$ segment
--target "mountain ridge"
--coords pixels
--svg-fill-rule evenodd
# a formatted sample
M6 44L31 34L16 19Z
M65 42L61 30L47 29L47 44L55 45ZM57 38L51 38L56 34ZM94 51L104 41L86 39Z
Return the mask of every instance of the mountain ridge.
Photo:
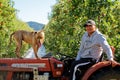
M32 29L36 31L41 30L44 28L45 24L40 23L33 21L29 21L27 22L26 22Z

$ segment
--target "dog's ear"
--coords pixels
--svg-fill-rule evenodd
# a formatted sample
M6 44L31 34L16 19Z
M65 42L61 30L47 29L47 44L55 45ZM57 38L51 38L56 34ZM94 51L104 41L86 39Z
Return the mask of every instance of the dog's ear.
M34 33L37 34L36 30Z
M34 33L37 34L36 30Z
M33 35L37 34L37 32L32 32Z

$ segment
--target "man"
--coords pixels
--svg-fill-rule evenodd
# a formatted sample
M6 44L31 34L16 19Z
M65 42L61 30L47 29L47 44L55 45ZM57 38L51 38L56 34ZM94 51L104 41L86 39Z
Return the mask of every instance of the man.
M86 31L83 36L81 42L80 48L77 55L76 59L73 63L71 67L70 74L70 79L68 80L80 80L80 74L82 76L81 72L82 73L83 73L82 70L85 69L94 64L100 59L102 53L105 52L107 54L108 60L113 61L113 56L112 51L106 39L98 30L94 21L92 20L88 20L85 24L84 26L86 30ZM79 68L81 70L78 70L78 66ZM86 64L87 66L85 66ZM77 76L78 74L79 76Z

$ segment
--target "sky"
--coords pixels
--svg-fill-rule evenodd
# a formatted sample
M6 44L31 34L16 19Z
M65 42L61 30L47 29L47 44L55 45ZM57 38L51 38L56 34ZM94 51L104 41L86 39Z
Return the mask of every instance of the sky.
M11 0L14 1L15 5L14 3L14 8L18 10L17 13L17 17L21 20L25 22L32 21L38 22L43 24L47 24L49 22L48 18L48 14L51 13L52 7L56 2L56 0Z

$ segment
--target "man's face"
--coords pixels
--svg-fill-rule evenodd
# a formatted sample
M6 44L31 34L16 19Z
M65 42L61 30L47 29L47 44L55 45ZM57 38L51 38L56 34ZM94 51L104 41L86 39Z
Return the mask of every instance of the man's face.
M90 35L96 30L96 26L94 25L86 25L85 28L89 35L90 33Z

